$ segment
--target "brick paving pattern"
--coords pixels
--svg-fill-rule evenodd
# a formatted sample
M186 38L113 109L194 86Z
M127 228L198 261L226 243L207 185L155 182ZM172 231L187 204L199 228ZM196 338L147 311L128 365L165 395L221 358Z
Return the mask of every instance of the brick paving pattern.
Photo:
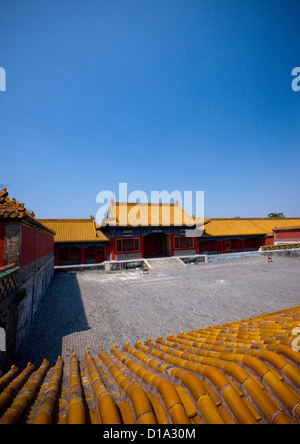
M298 305L300 301L299 287L300 281L300 258L276 258L269 264L266 257L249 258L220 261L177 268L156 269L145 275L139 270L107 273L103 271L94 271L71 273L57 273L47 293L30 329L17 355L14 363L23 368L29 360L38 366L46 357L53 366L59 354L68 362L74 350L81 361L87 349L95 356L100 346L107 353L114 344L121 348L128 341L132 346L138 340L145 341L149 337L155 339L161 334L164 338L171 333L176 334L190 330L233 321Z

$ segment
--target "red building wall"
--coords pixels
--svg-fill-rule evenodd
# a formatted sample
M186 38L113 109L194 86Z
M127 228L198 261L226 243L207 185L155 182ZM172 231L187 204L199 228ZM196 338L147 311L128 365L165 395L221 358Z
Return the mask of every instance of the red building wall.
M287 231L281 231L275 232L275 242L300 242L300 230L291 231L289 230Z
M274 245L274 236L267 236L265 239L264 246L269 246Z
M4 244L5 230L5 226L4 224L0 224L0 267L4 266Z
M54 238L53 236L25 226L22 226L21 254L21 266L24 266L54 251Z

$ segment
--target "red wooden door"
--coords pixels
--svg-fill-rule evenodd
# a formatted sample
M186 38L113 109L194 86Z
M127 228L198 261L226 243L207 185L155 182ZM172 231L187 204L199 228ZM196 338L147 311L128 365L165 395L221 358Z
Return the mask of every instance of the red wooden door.
M224 253L230 253L231 251L231 240L225 240L224 243Z
M102 247L96 247L96 253L95 257L96 263L100 263L104 261L104 248Z
M144 237L144 256L147 257L161 256L162 254L162 250L164 249L163 244L164 239L163 234L149 234Z

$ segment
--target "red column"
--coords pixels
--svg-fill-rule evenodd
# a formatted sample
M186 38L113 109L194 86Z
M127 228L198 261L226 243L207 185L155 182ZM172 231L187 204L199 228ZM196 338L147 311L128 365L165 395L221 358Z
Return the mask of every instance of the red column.
M143 235L141 232L140 237L140 247L142 258L144 258L144 246L143 239Z
M84 246L81 246L81 264L84 264Z
M244 241L243 237L241 241L242 245L242 252L244 252Z
M193 238L194 244L195 253L198 254L198 241L196 240L199 240L195 237Z
M223 242L224 241L220 240L221 254L223 254Z
M171 248L171 256L174 256L174 234L172 231L170 241L171 246L170 244Z
M111 239L112 245L112 260L115 260L115 249L116 239L114 238Z

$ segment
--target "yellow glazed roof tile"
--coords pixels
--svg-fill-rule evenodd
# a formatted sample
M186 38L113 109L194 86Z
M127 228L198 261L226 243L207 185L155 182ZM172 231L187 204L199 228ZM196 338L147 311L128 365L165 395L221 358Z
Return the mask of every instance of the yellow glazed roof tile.
M299 226L300 222L300 218L231 218L221 219L210 219L205 226L204 236L214 237L225 236L254 235L261 235L271 233L276 226L285 227Z
M8 196L9 192L8 194L7 188L4 188L0 190L0 217L7 218L13 218L11 219L17 218L21 219L23 217L27 215L28 216L34 217L34 213L30 212L25 208L24 203L17 202L15 198L11 199Z
M111 201L109 206L107 218L103 219L101 226L106 226L106 225L127 227L136 226L145 226L160 227L164 226L189 227L193 227L197 224L198 227L202 227L208 220L197 219L187 214L177 201L174 203L143 203L119 202Z
M279 424L300 423L300 343L299 338L300 306L233 322L170 336L164 339L160 337L155 340L148 339L144 344L139 341L134 345L125 344L122 351L114 345L108 355L100 347L97 357L88 352L80 363L74 352L68 364L59 357L52 368L46 358L36 371L31 363L21 372L14 366L4 375L0 374L0 424L24 423L29 424L53 423L68 424L76 423L125 424L236 424L254 424L258 423Z
M96 230L94 219L90 218L91 219L40 219L41 223L56 233L54 240L57 243L89 242L98 242L109 241L106 237L100 230Z
M0 190L0 222L8 223L9 222L19 222L35 228L48 234L54 235L53 231L44 225L39 221L35 217L34 212L30 211L25 208L24 203L20 203L14 198L10 199L8 196L9 194L6 187Z

